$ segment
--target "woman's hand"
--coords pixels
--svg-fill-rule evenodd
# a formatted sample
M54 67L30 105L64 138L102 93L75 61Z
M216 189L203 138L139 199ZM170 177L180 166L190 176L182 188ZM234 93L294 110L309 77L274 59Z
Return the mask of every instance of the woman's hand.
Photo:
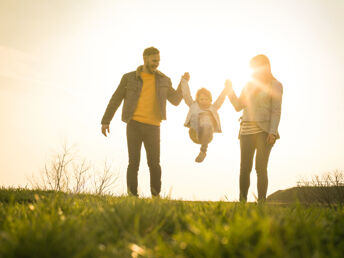
M228 78L225 82L225 88L228 89L232 89L232 83Z
M233 92L232 83L230 80L226 80L225 83L225 89L227 92L228 93L232 93Z
M274 144L276 140L276 136L273 134L269 134L267 138L267 144Z

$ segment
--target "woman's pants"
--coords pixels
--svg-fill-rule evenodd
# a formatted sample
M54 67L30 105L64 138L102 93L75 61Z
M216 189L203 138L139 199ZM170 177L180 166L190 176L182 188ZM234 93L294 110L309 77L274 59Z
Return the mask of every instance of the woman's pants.
M246 201L247 199L248 190L250 185L250 174L252 169L253 163L254 154L256 151L255 167L257 174L257 180L258 200L265 200L267 191L268 183L267 169L269 157L273 144L268 144L267 141L268 133L264 132L248 135L241 135L240 138L241 160L240 169L240 201Z

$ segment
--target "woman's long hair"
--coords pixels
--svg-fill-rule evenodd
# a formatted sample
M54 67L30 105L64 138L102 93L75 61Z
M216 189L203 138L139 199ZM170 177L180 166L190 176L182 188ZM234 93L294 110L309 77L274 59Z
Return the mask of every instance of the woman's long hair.
M251 84L251 97L255 97L259 92L264 91L269 91L269 89L273 80L276 80L274 76L272 75L270 62L267 56L261 54L253 57L250 61L249 65L252 70L255 71L256 75L258 74L258 76L254 78Z
M266 79L265 77L266 82L271 82L272 80L276 80L272 74L271 70L271 66L270 61L266 55L261 54L255 56L251 59L249 64L252 69L254 70L261 69L263 68L268 70L268 72L266 75Z

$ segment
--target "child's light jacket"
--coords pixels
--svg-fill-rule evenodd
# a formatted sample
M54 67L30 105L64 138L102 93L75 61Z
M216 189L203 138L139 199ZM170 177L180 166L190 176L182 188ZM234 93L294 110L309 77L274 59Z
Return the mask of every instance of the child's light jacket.
M217 99L213 104L211 104L209 108L205 110L200 107L198 103L198 102L193 100L191 95L190 90L188 83L188 81L182 78L181 83L183 97L185 102L190 108L185 121L184 126L195 129L197 132L199 128L199 116L200 114L205 112L209 112L213 118L214 122L214 132L218 133L222 133L220 119L217 111L222 105L227 95L225 88L221 93L220 95Z

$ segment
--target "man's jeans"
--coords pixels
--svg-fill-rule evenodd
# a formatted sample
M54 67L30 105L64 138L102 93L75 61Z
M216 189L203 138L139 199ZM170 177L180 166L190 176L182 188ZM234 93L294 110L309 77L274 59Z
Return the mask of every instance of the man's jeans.
M152 125L146 124L131 120L127 125L127 140L129 159L129 164L127 170L127 184L128 192L136 196L137 196L138 174L139 167L140 163L140 157L142 144L143 142L146 152L147 156L147 160L150 172L150 177L151 193L155 196L159 195L161 188L161 178L160 155L160 127Z
M271 150L273 145L266 142L267 140L268 133L264 132L248 135L241 135L240 138L241 158L240 171L240 201L246 201L247 199L248 190L250 185L250 174L252 169L253 163L254 154L256 151L256 161L255 166L257 174L257 180L258 200L265 200L267 191L268 183L267 169L269 157Z

